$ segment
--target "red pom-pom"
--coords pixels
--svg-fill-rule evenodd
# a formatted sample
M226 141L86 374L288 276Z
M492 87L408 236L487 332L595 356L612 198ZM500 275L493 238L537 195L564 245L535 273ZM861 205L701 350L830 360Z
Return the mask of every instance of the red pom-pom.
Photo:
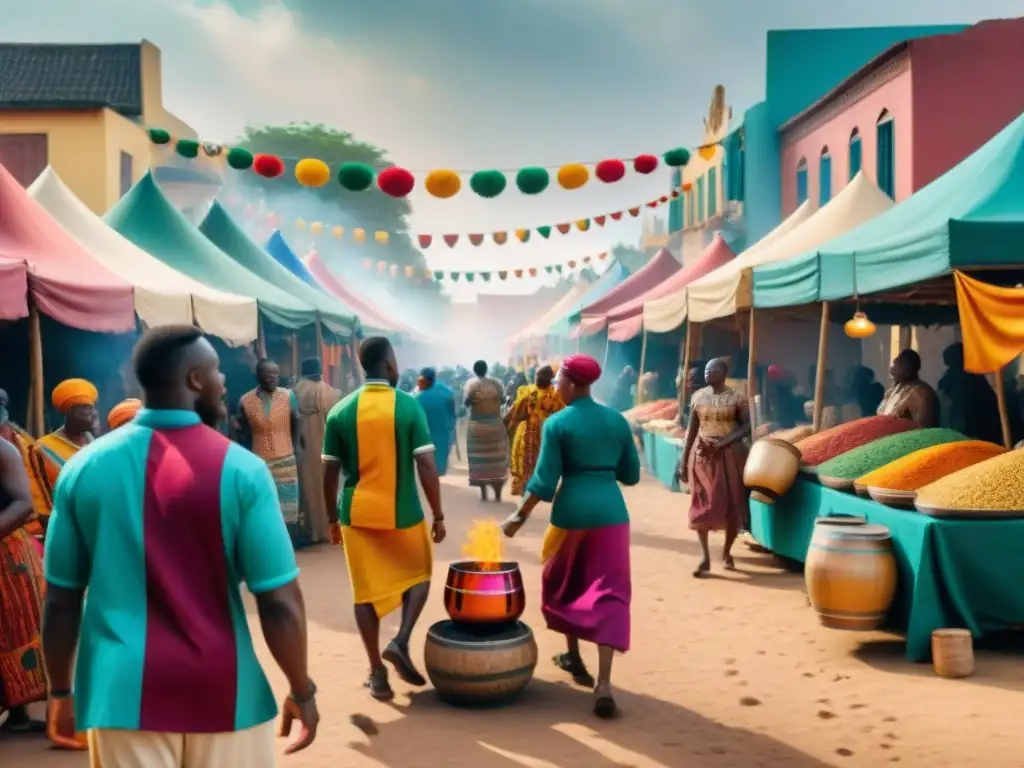
M633 161L634 170L638 173L643 174L649 174L656 170L659 161L656 156L648 154L636 156Z
M267 154L257 154L254 159L252 167L255 173L266 178L275 178L279 176L284 172L285 168L283 161L278 156Z
M600 161L595 168L595 174L599 180L605 183L613 183L620 180L624 177L626 170L625 165L621 160L615 159Z
M378 186L381 191L392 197L399 198L407 196L412 190L416 180L411 172L405 169L397 167L393 167L381 171L377 177Z

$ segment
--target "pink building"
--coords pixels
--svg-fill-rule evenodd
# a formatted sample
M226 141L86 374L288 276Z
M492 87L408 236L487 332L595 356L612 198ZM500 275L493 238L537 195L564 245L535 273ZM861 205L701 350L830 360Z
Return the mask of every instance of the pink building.
M1024 32L1024 18L983 22L961 32L906 41L890 48L803 112L789 120L780 129L782 192L782 216L789 216L805 198L824 205L861 169L898 202L934 180L974 151L1024 111Z

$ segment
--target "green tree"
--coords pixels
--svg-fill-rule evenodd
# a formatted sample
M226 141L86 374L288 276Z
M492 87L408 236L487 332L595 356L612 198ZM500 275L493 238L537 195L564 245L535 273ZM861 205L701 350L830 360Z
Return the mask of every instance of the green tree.
M253 152L278 155L285 163L285 174L275 179L267 179L252 173L241 174L242 183L254 191L282 216L282 232L299 247L309 243L311 237L292 231L289 225L297 218L343 226L348 231L358 226L367 232L367 242L361 245L354 243L348 233L342 240L334 239L327 230L315 239L316 248L332 267L345 276L360 268L364 258L398 264L402 272L396 279L375 269L360 272L359 278L385 282L390 292L399 295L415 292L419 299L445 300L436 282L425 279L427 264L408 233L408 217L413 209L408 199L391 197L374 188L361 192L349 192L338 183L336 173L341 164L348 162L363 163L379 170L391 164L385 151L371 144L357 140L351 133L337 130L322 124L294 123L289 125L248 127L235 144ZM294 165L302 158L315 158L327 163L336 177L321 188L303 188L294 177ZM374 231L387 231L390 237L387 246L372 241ZM407 266L415 268L416 279L408 279L404 273Z
M625 267L630 274L636 271L646 264L651 258L653 254L648 254L638 248L619 243L611 249L611 258L620 263Z

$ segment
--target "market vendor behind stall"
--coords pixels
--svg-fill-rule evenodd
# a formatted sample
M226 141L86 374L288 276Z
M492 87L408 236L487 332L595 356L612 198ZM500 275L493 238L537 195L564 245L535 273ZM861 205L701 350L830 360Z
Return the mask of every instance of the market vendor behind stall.
M886 391L878 411L878 415L890 415L909 419L924 428L939 427L939 406L937 394L933 388L919 378L921 359L918 353L911 349L905 349L894 358L889 371L894 384Z

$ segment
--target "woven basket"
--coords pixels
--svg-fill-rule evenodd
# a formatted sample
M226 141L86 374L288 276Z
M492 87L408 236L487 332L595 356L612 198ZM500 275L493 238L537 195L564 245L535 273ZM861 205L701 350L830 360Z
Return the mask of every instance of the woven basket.
M941 677L954 679L967 677L973 674L975 666L974 662L973 643L971 633L965 629L937 629L932 632L931 643L933 667L937 675Z

